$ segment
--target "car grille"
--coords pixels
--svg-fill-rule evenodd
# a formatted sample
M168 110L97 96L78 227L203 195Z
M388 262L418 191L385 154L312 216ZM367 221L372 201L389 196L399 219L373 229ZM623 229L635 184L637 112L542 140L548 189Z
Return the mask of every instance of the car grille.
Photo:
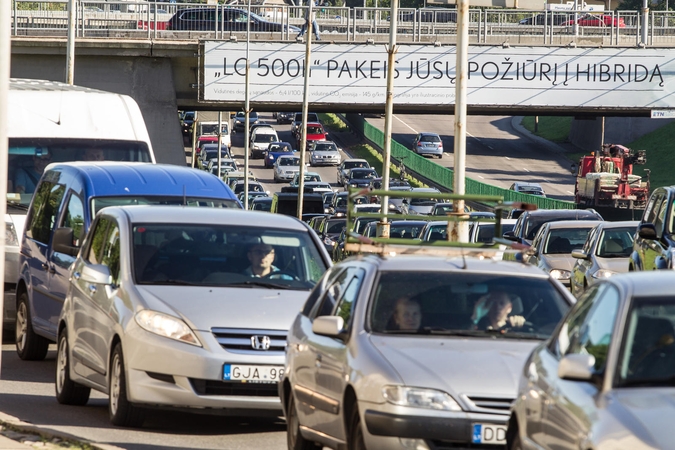
M226 328L213 328L211 331L214 336L223 349L233 353L258 354L262 352L270 353L271 352L284 352L286 344L286 339L287 331L283 330L238 329ZM256 348L252 339L254 336L261 337L269 337L269 349ZM259 342L263 339L258 339Z
M191 386L197 395L210 396L247 396L274 397L278 396L278 383L236 383L212 380L190 379Z
M464 396L472 411L489 412L497 414L509 414L510 408L515 399L507 397L495 397L473 396Z

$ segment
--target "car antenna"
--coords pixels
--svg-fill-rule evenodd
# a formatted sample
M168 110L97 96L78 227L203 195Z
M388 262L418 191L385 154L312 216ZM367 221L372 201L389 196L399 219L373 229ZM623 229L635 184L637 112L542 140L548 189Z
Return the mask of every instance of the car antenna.
M186 190L186 186L184 184L183 186L183 206L187 206Z

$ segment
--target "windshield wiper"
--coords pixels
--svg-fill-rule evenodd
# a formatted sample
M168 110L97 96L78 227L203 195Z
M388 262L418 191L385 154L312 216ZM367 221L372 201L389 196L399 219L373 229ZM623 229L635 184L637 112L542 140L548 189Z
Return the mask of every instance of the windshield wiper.
M183 280L173 279L169 279L165 280L144 280L139 284L152 285L160 285L164 284L169 285L173 285L196 286L201 286L201 284L187 281Z
M28 204L23 204L19 202L12 200L7 200L7 204L12 206L13 207L25 210L28 210L29 206Z
M293 287L286 285L254 280L249 280L247 281L222 285L222 287L264 287L270 289L294 289Z
M475 330L465 330L451 329L447 329L440 327L424 327L419 333L426 334L442 335L453 336L468 336L472 337L479 336L483 334L481 331Z

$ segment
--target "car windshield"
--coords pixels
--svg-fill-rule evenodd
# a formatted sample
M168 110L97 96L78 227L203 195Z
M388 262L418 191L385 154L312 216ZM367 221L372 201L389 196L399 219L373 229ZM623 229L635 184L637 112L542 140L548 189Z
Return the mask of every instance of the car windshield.
M337 151L337 146L333 143L317 143L316 145L315 143L314 151L329 151L333 152Z
M548 279L504 274L497 274L438 271L386 271L382 273L375 287L369 318L371 331L390 334L437 334L505 338L543 339L548 338L569 307L567 301ZM395 317L402 308L418 315L416 326L404 326ZM493 322L520 323L521 326L492 326Z
M360 218L356 218L354 224L354 228L355 232L359 234L363 234L364 230L365 230L368 223L373 222L379 220L375 218L370 218L358 217Z
M440 202L440 200L439 199L431 198L412 198L410 201L410 205L427 206L433 206Z
M324 231L329 234L339 234L345 226L346 224L346 220L344 219L339 219L335 220L330 220L326 223Z
M218 150L216 149L207 149L203 150L205 153L205 159L217 159L218 157ZM224 158L229 156L227 152L222 150L221 151L221 157Z
M357 179L374 178L377 174L373 171L365 170L352 170L351 173L351 178Z
M133 224L133 246L132 255L133 271L136 283L143 285L173 285L180 284L221 287L227 286L248 288L261 286L276 289L310 290L321 277L327 267L312 239L306 231L285 230L266 227L205 224L140 224ZM255 277L251 275L251 264L262 251L267 251L264 257L271 257L272 274L265 277ZM199 301L191 298L185 301Z
M547 238L543 253L546 254L568 254L575 250L581 249L585 242L591 229L590 227L586 228L574 228L552 229Z
M285 152L292 152L292 148L288 145L278 144L272 144L268 147L269 152L280 152L278 153Z
M218 132L218 124L201 124L201 134L204 135L216 135ZM221 133L224 134L228 134L228 128L227 124L223 123L221 127Z
M299 166L299 158L283 158L279 160L279 165L284 166Z
M632 252L635 227L628 227L624 228L604 229L597 246L596 253L597 256L605 258L624 257L629 257Z
M235 200L192 197L156 196L138 196L128 195L130 196L106 197L93 197L92 202L93 207L92 214L92 221L97 212L106 207L113 206L140 205L172 205L183 206L181 205L200 207L233 208L240 208L239 204Z
M476 242L484 243L488 243L493 241L495 234L495 224L491 223L477 223L478 226L476 238ZM502 224L502 233L514 230L514 224Z
M276 136L272 134L257 134L257 132L254 138L254 142L261 142L265 143L268 142L272 142L276 140Z
M454 208L452 203L446 203L448 204L436 205L435 206L433 211L433 215L447 215L447 213L453 212Z
M539 189L535 188L521 188L520 187L519 192L526 194L542 196L544 195L543 191Z
M8 200L12 203L28 206L44 169L49 163L78 161L120 161L151 162L150 150L145 143L124 141L81 139L33 138L10 138L8 152L7 188Z
M414 239L419 237L421 231L425 224L400 224L392 223L390 226L390 237L397 238Z
M321 127L313 126L307 128L307 134L323 134L323 130Z
M358 167L368 167L368 164L365 162L359 162L352 161L348 162L345 162L344 165L344 169L352 169Z
M659 297L635 297L625 325L625 336L622 342L622 346L618 368L617 385L625 387L656 386L675 386L675 331L674 327L675 319L675 295Z

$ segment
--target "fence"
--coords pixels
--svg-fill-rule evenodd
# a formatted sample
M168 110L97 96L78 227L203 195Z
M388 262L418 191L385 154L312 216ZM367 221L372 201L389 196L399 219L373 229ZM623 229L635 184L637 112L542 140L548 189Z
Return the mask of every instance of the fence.
M454 185L454 170L442 166L428 159L413 152L403 145L392 140L391 147L391 157L397 160L403 160L405 167L436 184L452 192ZM497 187L468 178L465 179L465 194L470 195L502 196L505 201L515 201L536 204L539 209L576 209L576 204L572 202L557 200L533 195L525 194ZM351 125L361 132L366 138L381 149L384 148L384 133L370 124L361 116L357 114L347 114L346 116Z
M120 0L114 1L76 0L76 28L78 37L131 39L146 38L172 40L184 40L245 38L249 20L251 24L251 40L294 40L298 29L304 22L305 7L280 5L253 5L249 14L248 5L224 5L218 6L195 3L176 3ZM641 35L641 14L637 11L530 11L524 10L469 10L469 35L471 44L556 45L568 45L573 42L580 45L634 46L639 43ZM387 42L391 21L389 8L353 8L320 6L315 9L317 22L322 33L329 40L341 42L363 42L370 41ZM447 8L401 8L397 19L398 41L402 43L456 43L456 10ZM67 0L52 0L32 1L12 0L12 36L51 37L68 35ZM675 45L675 11L651 11L649 15L647 45Z

